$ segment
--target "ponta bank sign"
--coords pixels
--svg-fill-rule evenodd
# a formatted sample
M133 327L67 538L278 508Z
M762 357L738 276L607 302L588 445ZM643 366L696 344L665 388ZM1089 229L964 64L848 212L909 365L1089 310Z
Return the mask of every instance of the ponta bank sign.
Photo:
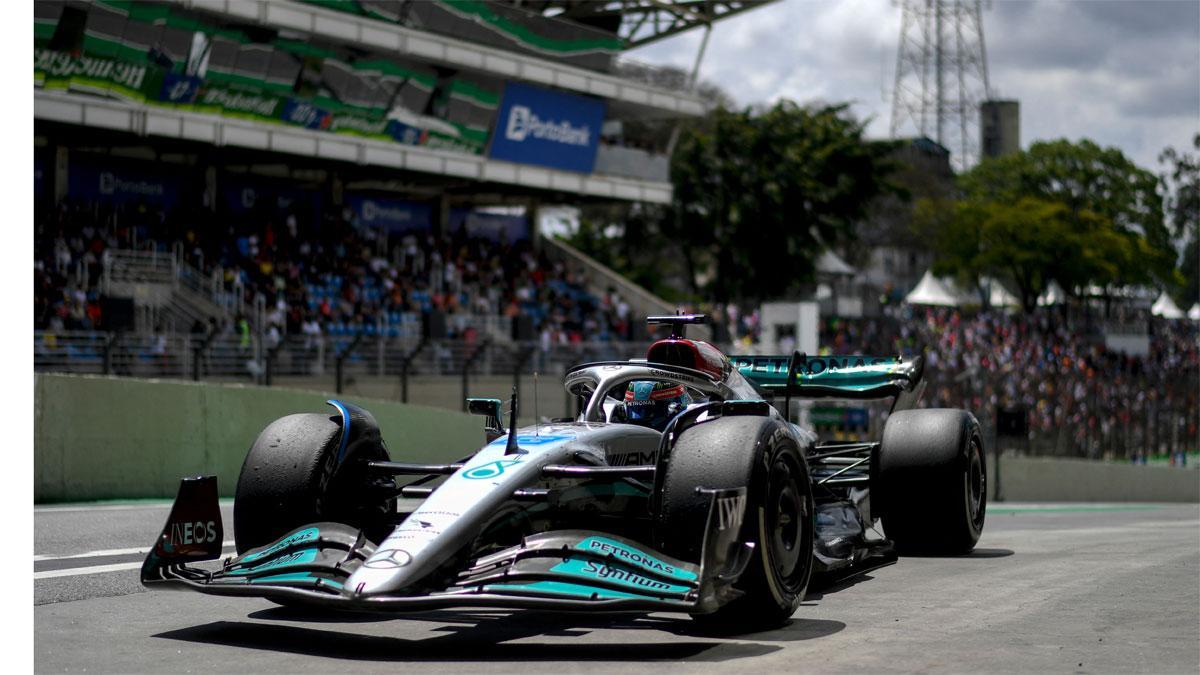
M590 142L591 130L587 126L575 127L568 121L557 122L540 118L528 107L519 105L511 107L505 133L507 139L518 142L524 141L529 137L548 140L569 145L588 146Z
M605 105L603 101L515 83L507 83L498 114L498 133L494 134L489 155L493 158L590 174L594 166L598 136L605 115Z

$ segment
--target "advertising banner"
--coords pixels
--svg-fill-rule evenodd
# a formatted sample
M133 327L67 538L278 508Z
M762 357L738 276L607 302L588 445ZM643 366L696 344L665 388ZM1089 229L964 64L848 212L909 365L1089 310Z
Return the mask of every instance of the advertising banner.
M77 159L72 156L68 172L68 193L71 198L117 204L142 202L168 208L177 205L184 190L184 176L179 172L165 169L157 165L137 165L104 161L97 159Z
M505 87L488 156L497 159L591 174L594 166L599 136L604 119L606 107L602 100L548 90L528 85L509 82Z
M287 214L292 213L302 216L301 222L316 222L321 212L323 201L319 191L296 187L290 184L282 184L253 177L233 174L220 177L220 189L225 207L233 214L240 215L255 213Z
M204 86L196 99L195 107L197 111L221 114L232 117L251 118L280 119L280 110L283 105L283 99L276 96L245 91L240 91L213 86Z
M342 110L335 110L332 114L329 130L335 133L342 133L383 140L392 140L389 131L390 120L382 115L374 115L344 109Z
M394 233L415 230L431 230L433 210L431 204L363 195L347 195L347 201L354 214L356 226L388 230Z
M296 98L289 98L284 103L281 117L283 121L309 129L316 130L324 130L329 128L333 116L328 112L312 104L311 102Z
M202 81L199 77L167 72L164 77L158 100L165 103L178 105L189 104L195 101L199 93Z
M448 227L452 232L464 229L469 237L483 238L496 242L511 243L529 238L528 218L524 215L516 215L500 214L463 208L457 208L450 211Z
M35 84L49 89L67 89L112 95L137 101L157 98L161 89L164 72L162 68L146 64L137 64L91 55L76 56L46 49L34 49L34 72Z
M427 135L426 132L419 128L394 119L388 120L387 133L397 142L408 145L422 145Z

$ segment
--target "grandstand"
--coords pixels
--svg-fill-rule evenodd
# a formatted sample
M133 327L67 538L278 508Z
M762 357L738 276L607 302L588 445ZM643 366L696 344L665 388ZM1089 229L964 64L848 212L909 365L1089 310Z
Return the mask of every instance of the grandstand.
M358 378L419 374L515 373L579 358L583 345L644 338L638 316L674 308L561 243L540 238L537 225L544 207L613 201L666 204L671 198L666 148L623 143L622 123L683 119L706 111L685 73L635 63L622 52L766 4L761 2L525 1L434 0L418 2L255 0L45 0L35 3L35 368L46 370L289 382L325 388Z

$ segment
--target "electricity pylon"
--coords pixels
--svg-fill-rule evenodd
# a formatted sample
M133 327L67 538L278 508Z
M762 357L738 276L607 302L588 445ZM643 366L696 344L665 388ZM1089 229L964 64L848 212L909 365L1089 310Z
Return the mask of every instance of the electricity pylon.
M991 96L983 32L981 0L899 0L903 12L896 67L890 135L894 138L917 134L931 138L950 150L953 164L961 172L977 162L978 147L979 103Z

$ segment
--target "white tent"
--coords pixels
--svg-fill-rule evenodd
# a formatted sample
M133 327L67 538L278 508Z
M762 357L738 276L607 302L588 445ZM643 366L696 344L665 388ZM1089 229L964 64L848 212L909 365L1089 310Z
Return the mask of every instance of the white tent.
M815 264L816 271L820 274L839 276L851 276L856 275L857 271L832 251L826 248L817 260Z
M1198 302L1192 306L1192 308L1187 312L1187 317L1192 320L1196 320L1200 321L1200 302Z
M998 308L1003 307L1020 307L1020 302L1018 298L1010 292L998 281L992 278L984 277L980 281L982 286L989 294L989 302L990 306Z
M1154 303L1151 308L1151 313L1155 315L1168 319L1180 319L1185 318L1185 314L1164 291Z
M1064 303L1067 299L1067 295L1060 285L1055 280L1051 280L1047 286L1046 290L1037 298L1037 306L1051 306Z
M960 304L958 296L947 283L933 276L932 271L928 269L915 288L906 295L905 302L910 304L948 306L956 306Z

